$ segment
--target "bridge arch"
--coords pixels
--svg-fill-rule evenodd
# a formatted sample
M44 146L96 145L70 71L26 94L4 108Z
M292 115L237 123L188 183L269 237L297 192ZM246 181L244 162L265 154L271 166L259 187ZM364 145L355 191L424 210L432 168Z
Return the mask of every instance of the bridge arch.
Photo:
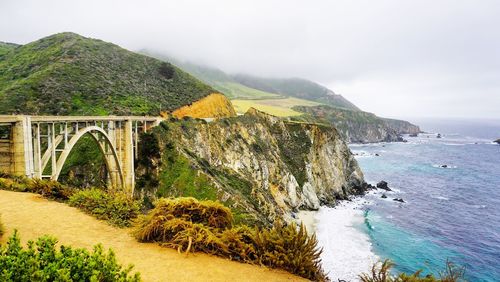
M63 168L63 167L73 148L84 134L89 134L96 142L96 143L104 157L110 179L113 186L117 187L119 186L124 190L124 178L121 163L114 144L104 129L97 126L89 126L79 130L75 135L73 135L57 159L56 171L52 175L51 179L57 181ZM118 174L118 177L112 177L115 170ZM107 144L109 151L105 148ZM103 138L99 140L99 136ZM104 144L100 141L104 141ZM119 183L116 183L118 179Z
M0 115L0 125L10 126L10 133L6 136L0 136L0 170L16 175L41 179L48 178L57 180L69 155L83 135L89 134L96 142L99 149L104 156L105 164L109 172L111 185L122 188L126 192L133 194L135 185L135 174L134 157L137 157L140 133L146 132L160 123L164 118L147 116L38 116L16 115ZM51 169L44 174L50 162Z

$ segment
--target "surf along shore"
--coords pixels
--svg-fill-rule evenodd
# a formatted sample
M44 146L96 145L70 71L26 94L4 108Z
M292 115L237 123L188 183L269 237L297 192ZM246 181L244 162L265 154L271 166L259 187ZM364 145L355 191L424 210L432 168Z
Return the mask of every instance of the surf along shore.
M364 197L354 197L350 200L338 201L335 207L322 207L317 211L300 211L297 215L297 223L302 222L310 234L315 233L317 237L319 247L323 248L323 252L321 256L323 268L333 282L339 279L349 281L359 281L358 275L370 272L373 264L381 259L372 251L372 244L367 234L362 230L364 227L364 208L368 203ZM367 193L378 193L374 190Z

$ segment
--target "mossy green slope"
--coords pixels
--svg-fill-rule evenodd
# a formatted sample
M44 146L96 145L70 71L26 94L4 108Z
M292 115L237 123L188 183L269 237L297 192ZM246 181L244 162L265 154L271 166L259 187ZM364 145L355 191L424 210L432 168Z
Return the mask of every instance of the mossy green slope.
M161 111L172 110L191 103L216 91L207 85L169 63L126 50L116 45L99 40L87 38L73 33L59 33L16 48L0 48L0 69L0 114L14 113L62 115L157 115Z
M9 52L13 50L17 47L19 47L19 45L11 43L3 42L0 41L0 58Z

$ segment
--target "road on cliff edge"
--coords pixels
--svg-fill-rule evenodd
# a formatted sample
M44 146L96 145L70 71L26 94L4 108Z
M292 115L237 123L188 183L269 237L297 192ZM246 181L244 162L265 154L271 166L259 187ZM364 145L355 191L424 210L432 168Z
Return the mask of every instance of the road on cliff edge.
M113 248L119 263L125 266L134 264L133 272L140 272L143 281L306 281L306 280L283 271L268 269L253 265L240 263L221 258L200 253L186 255L180 254L175 250L161 247L157 244L151 243L139 243L130 234L130 229L120 229L109 225L63 203L47 200L36 194L15 192L0 190L0 217L7 231L1 241L2 245L16 228L19 231L22 241L34 240L42 235L47 234L55 236L61 244L90 249L95 245L101 242L105 249Z

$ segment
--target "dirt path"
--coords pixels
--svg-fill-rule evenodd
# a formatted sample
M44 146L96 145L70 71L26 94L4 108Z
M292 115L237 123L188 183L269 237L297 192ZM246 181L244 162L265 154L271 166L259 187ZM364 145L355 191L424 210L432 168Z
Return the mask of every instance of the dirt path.
M35 239L44 234L49 234L57 237L60 243L77 247L91 248L101 242L105 248L113 248L120 263L124 265L134 264L134 270L140 272L143 281L286 281L299 281L303 279L282 271L272 270L252 265L235 262L204 254L198 254L186 256L178 253L174 250L160 247L156 244L139 243L129 235L129 230L115 228L65 204L47 200L38 195L0 190L0 216L7 230L2 241L4 242L14 229L18 229L23 241Z

